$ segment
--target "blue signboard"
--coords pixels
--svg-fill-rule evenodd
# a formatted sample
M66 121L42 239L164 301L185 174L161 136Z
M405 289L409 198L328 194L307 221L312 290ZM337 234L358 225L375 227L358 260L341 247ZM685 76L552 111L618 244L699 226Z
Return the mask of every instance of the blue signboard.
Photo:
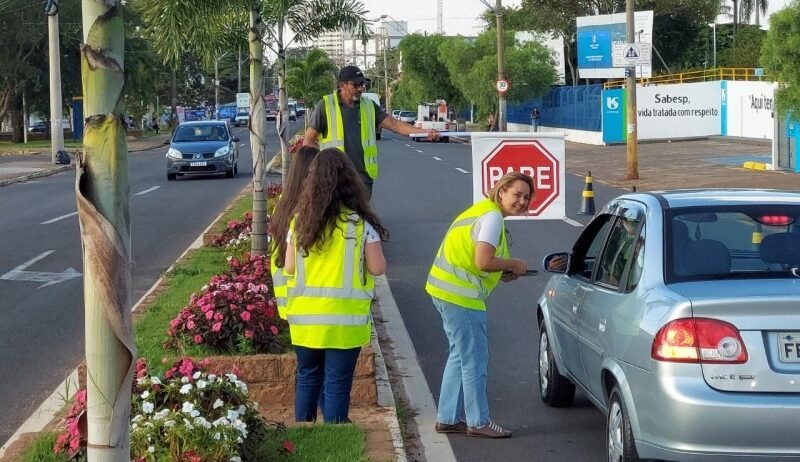
M581 71L588 70L607 69L613 67L612 60L612 42L617 41L625 41L626 37L625 24L605 24L601 25L595 25L578 27L577 32L578 54L578 65Z
M602 91L602 100L603 116L602 120L603 136L603 142L609 144L626 142L627 138L626 133L626 101L624 89L611 89Z
M626 15L622 13L576 17L577 57L580 78L624 78L624 67L614 67L613 43L629 43L633 42L652 43L653 11L635 11L634 18L634 30L637 31L635 37L631 38L627 37ZM650 65L638 66L637 75L641 77L649 77L651 73Z
M720 111L720 120L721 124L720 133L723 136L727 136L727 114L728 110L727 101L727 81L724 80L720 81L721 88Z

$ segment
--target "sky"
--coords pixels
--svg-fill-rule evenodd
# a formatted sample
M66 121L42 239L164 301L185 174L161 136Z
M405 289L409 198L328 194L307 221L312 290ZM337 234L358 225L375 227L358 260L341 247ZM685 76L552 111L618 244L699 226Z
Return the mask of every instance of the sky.
M437 0L362 0L369 12L368 18L373 19L385 14L398 21L408 21L408 32L436 32L437 24ZM445 34L472 36L477 35L482 31L481 22L478 18L487 8L478 0L443 0L443 25ZM503 6L518 6L522 0L503 0ZM487 0L490 4L494 5L496 0Z

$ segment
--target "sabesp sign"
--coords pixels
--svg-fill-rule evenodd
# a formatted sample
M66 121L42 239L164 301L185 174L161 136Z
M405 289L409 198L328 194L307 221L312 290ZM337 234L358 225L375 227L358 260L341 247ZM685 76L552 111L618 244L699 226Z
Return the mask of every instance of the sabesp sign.
M502 176L511 172L519 172L532 177L535 191L529 207L528 216L515 218L542 219L561 219L565 218L564 183L564 140L562 134L540 134L535 136L525 133L483 133L473 135L472 141L473 151L473 196L476 201L488 196L489 191Z

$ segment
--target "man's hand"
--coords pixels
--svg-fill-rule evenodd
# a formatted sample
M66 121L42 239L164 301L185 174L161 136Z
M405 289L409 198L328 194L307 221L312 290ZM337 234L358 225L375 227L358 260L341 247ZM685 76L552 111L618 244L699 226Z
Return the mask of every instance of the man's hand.
M551 259L548 263L548 270L552 271L561 272L566 270L567 266L568 260L566 256L561 256L561 255Z
M440 137L438 130L432 129L428 131L428 140L431 141L435 141L439 139Z
M506 282L510 282L515 280L519 278L519 276L511 272L503 272L501 276L501 281Z

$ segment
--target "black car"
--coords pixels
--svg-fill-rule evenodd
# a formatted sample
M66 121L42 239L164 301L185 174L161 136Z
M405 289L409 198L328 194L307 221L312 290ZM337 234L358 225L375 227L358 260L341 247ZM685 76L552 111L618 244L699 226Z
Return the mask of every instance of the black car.
M167 180L175 180L178 175L223 173L229 178L233 178L238 172L238 146L239 138L233 137L226 121L192 121L179 124L170 140L164 142L170 146L166 154Z

